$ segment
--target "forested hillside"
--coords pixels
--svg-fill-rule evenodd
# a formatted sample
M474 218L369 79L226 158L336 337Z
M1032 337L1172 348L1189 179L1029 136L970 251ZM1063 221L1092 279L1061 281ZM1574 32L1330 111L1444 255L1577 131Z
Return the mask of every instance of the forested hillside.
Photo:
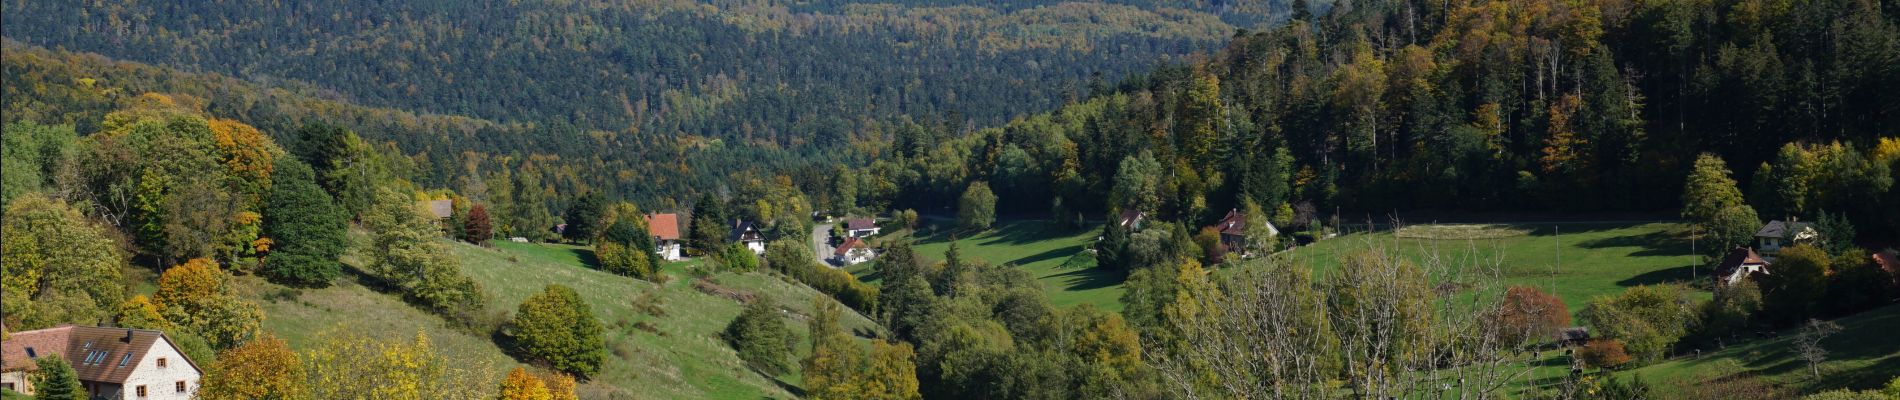
M904 114L988 125L1027 111L1045 110L1085 93L1088 79L1113 79L1222 42L1234 29L1214 13L1135 1L1122 4L1042 3L992 7L983 2L955 1L911 5L669 0L665 1L458 1L284 2L262 1L100 3L77 1L15 2L4 13L7 38L39 46L90 52L184 70L222 73L275 86L308 86L308 92L367 105L515 122L564 123L591 129L671 135L696 135L779 144L840 144L865 123ZM1205 7L1240 21L1261 21L1270 10L1255 8Z
M942 131L898 131L880 153L892 155L865 170L875 190L859 190L859 205L944 208L972 181L999 188L1003 210L1099 218L1114 209L1136 209L1207 224L1251 199L1283 224L1341 210L1378 216L1406 210L1674 211L1690 164L1705 151L1723 159L1763 217L1811 214L1823 209L1900 224L1889 159L1874 154L1877 138L1900 135L1900 3L1856 0L1574 1L1513 0L1452 2L1378 1L1348 4L1262 32L1243 33L1212 56L1128 81L1116 92L966 136Z

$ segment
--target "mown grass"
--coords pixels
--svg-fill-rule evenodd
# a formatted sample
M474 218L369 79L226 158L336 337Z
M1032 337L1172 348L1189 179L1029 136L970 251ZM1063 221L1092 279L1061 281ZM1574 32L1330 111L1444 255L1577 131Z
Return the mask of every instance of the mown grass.
M1561 223L1465 226L1442 229L1434 227L1408 228L1406 238L1387 231L1349 234L1294 249L1280 256L1323 272L1336 268L1341 257L1357 252L1389 250L1418 263L1435 256L1442 262L1496 265L1506 284L1536 286L1559 295L1576 313L1593 296L1614 295L1631 286L1695 281L1694 277L1706 278L1706 269L1692 273L1692 255L1685 225L1674 223ZM1016 220L999 222L997 228L972 235L964 233L957 240L963 255L993 263L1016 265L1038 278L1053 304L1060 306L1088 303L1107 310L1120 310L1124 274L1094 268L1093 259L1084 252L1099 233L1094 229L1063 229L1043 221ZM917 251L928 260L941 260L955 231L925 228L915 232L893 230L879 240L914 239ZM849 269L868 283L879 279L868 263ZM1456 239L1428 239L1421 235L1444 233ZM1257 258L1241 264L1250 266L1263 263Z
M1820 365L1821 378L1815 379L1808 368L1808 363L1797 354L1791 341L1797 330L1792 328L1782 331L1780 336L1770 339L1755 340L1693 357L1683 357L1623 372L1624 376L1638 376L1663 393L1673 393L1682 387L1712 380L1751 375L1793 392L1804 393L1843 388L1860 390L1880 387L1900 374L1900 339L1896 339L1895 332L1900 332L1900 304L1885 307L1835 320L1844 330L1821 341L1821 345L1828 350L1827 360Z
M730 399L794 398L798 392L799 375L765 376L744 365L718 335L743 307L737 301L699 292L691 284L698 260L666 264L662 271L669 279L664 285L595 271L591 249L578 246L497 242L490 249L461 243L451 246L465 273L480 284L490 296L488 307L499 319L511 314L521 302L551 284L567 285L580 293L606 327L607 359L600 373L580 388L582 398L697 398ZM396 295L370 289L352 275L325 289L287 289L250 276L237 279L243 292L263 306L267 314L265 330L286 338L298 350L313 346L315 333L340 326L359 332L411 335L417 332L429 335L441 354L454 362L488 366L496 374L520 364L499 347L494 337L463 328L407 304ZM801 337L799 355L805 354L802 336L816 290L766 273L721 273L706 274L713 283L733 289L768 296L787 310L785 321ZM875 332L876 325L859 314L846 312L844 326L859 332ZM651 314L641 311L657 307L661 312Z
M1361 252L1386 251L1418 263L1433 261L1453 265L1495 267L1505 284L1534 286L1555 294L1567 304L1573 313L1580 311L1591 298L1618 294L1629 287L1670 283L1697 283L1708 279L1706 268L1697 269L1697 258L1692 253L1686 225L1674 223L1562 223L1558 224L1520 224L1485 229L1492 232L1516 231L1524 234L1480 239L1432 239L1417 237L1401 237L1390 230L1343 235L1291 250L1278 256L1312 267L1322 273L1337 268L1342 257ZM1415 234L1435 231L1429 228L1406 231ZM1468 233L1465 229L1454 229L1449 232ZM1701 296L1708 296L1707 291L1696 291Z
M1061 307L1087 303L1104 310L1117 311L1122 309L1120 299L1124 274L1095 268L1094 260L1086 255L1076 257L1091 246L1100 231L1094 228L1072 229L1059 227L1047 221L1033 220L1000 221L994 229L973 234L945 229L923 228L917 231L893 230L878 239L883 241L912 239L918 255L931 262L941 262L954 237L964 257L994 264L1012 264L1036 277L1053 305ZM868 282L878 282L878 277L871 268L873 262L851 267L853 273Z

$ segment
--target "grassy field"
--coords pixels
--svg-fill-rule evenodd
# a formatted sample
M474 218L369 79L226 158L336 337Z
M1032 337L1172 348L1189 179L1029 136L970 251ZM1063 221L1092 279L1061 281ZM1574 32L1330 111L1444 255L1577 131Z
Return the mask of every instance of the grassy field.
M717 334L743 307L737 301L696 291L691 284L698 261L685 261L664 266L669 282L660 285L592 270L592 252L585 247L497 242L492 249L457 243L451 248L466 272L490 294L490 311L512 313L519 303L553 282L569 286L581 294L607 328L606 341L610 354L600 374L579 389L583 398L707 398L730 399L792 398L799 380L799 375L765 376L747 368ZM265 328L300 349L311 346L316 332L341 326L358 332L427 333L445 356L457 362L489 366L488 372L497 374L519 364L487 337L458 330L438 316L420 311L391 294L376 292L349 276L328 289L290 290L249 276L237 281L242 290L263 306L267 314ZM764 273L717 273L709 276L717 285L770 297L787 310L786 321L800 336L817 291ZM870 320L848 311L844 326L866 332L878 329ZM645 303L656 305L662 312L651 315L639 311Z
M1106 310L1119 311L1123 276L1118 273L1096 269L1093 259L1086 256L1076 257L1078 253L1083 253L1099 234L1097 229L1072 229L1058 228L1044 220L999 221L997 228L972 236L956 238L961 252L967 257L995 264L1013 264L1037 277L1053 305L1060 307L1087 303ZM941 261L951 242L951 231L925 229L920 232L892 231L878 240L915 239L915 250L928 261ZM876 283L877 277L868 263L849 269L863 280Z
M1346 235L1302 247L1281 255L1323 271L1335 268L1341 256L1382 246L1417 261L1433 255L1446 262L1483 262L1496 266L1508 284L1534 285L1556 293L1576 312L1593 296L1617 294L1629 286L1690 281L1692 258L1685 225L1670 223L1564 223L1551 225L1439 226ZM1093 260L1083 253L1098 234L1095 229L1058 229L1045 222L1020 220L1001 222L996 229L957 239L961 250L969 257L1001 264L1014 264L1038 277L1053 304L1063 306L1086 303L1108 310L1121 310L1122 274L1095 269ZM916 249L927 259L940 260L952 237L948 231L925 229L914 237L907 231L892 231L879 240L916 239ZM876 275L867 263L850 269L865 281L876 282ZM1427 239L1434 237L1452 237L1461 239Z
M1406 229L1396 233L1390 230L1345 235L1297 248L1279 256L1312 266L1321 272L1336 268L1342 256L1379 249L1390 251L1417 262L1435 258L1446 264L1494 266L1507 284L1535 286L1554 293L1576 313L1591 297L1617 294L1631 286L1692 281L1692 275L1706 280L1707 269L1691 272L1696 258L1692 256L1686 226L1674 223L1562 223L1558 224L1520 224L1481 229L1463 227ZM1464 239L1429 239L1425 237L1456 237Z
M1752 341L1695 357L1687 357L1651 365L1622 373L1640 377L1658 390L1669 393L1685 385L1746 374L1758 376L1771 384L1802 393L1841 388L1868 389L1880 387L1900 374L1900 340L1895 339L1895 332L1900 332L1900 304L1886 307L1835 320L1843 327L1842 331L1820 342L1828 351L1826 361L1821 364L1822 379L1813 379L1806 362L1796 354L1790 341L1795 330L1790 328L1774 339Z

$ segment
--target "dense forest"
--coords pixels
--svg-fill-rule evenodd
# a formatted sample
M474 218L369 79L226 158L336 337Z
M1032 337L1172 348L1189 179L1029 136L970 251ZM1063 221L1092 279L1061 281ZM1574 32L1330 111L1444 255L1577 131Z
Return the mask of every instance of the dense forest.
M1900 135L1900 6L1890 2L1733 0L1700 2L1522 1L1453 2L1379 1L1342 5L1324 14L1299 13L1290 23L1261 32L1240 31L1226 48L1200 59L1129 79L1115 90L1058 110L968 134L923 128L897 130L877 152L888 156L863 169L858 205L945 208L972 181L1000 188L1004 210L1099 218L1112 209L1136 209L1206 223L1252 199L1282 222L1338 209L1382 216L1407 210L1664 211L1676 209L1689 164L1705 151L1726 160L1764 216L1809 215L1823 209L1850 213L1855 218L1900 222L1890 166L1870 156L1878 138Z
M276 85L314 84L316 93L366 105L515 122L561 122L590 129L709 137L780 144L835 144L869 122L907 113L990 125L1027 111L1049 109L1078 95L1089 78L1109 79L1149 68L1162 60L1215 46L1234 29L1215 14L1157 5L1062 3L994 9L976 2L936 2L945 4L809 4L786 2L433 1L429 2L291 3L265 1L104 3L20 2L6 12L7 38L38 46L79 50L191 71L215 72Z

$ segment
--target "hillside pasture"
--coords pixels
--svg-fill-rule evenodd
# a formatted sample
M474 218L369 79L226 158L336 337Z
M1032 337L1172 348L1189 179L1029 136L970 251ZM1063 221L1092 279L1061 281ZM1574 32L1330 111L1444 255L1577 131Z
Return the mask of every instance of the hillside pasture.
M552 283L572 287L586 300L606 328L604 336L609 353L601 372L579 388L582 398L695 398L728 399L795 398L799 375L766 376L747 368L718 334L743 309L739 301L696 290L690 282L702 274L715 286L770 298L785 310L785 321L798 336L800 358L806 353L803 327L819 292L771 273L698 273L699 259L663 265L664 285L596 271L591 248L558 244L527 244L496 241L486 248L457 242L451 248L465 272L487 291L489 319L506 320L521 302ZM418 332L428 335L442 355L454 362L476 365L497 379L506 369L521 365L497 344L499 338L478 334L403 302L397 294L380 292L366 285L356 266L346 266L346 276L327 289L290 289L252 277L241 277L236 281L246 296L262 305L267 315L263 328L286 339L296 349L312 348L316 332L339 327L361 332L411 335ZM866 336L877 331L876 325L859 314L847 311L843 326Z

